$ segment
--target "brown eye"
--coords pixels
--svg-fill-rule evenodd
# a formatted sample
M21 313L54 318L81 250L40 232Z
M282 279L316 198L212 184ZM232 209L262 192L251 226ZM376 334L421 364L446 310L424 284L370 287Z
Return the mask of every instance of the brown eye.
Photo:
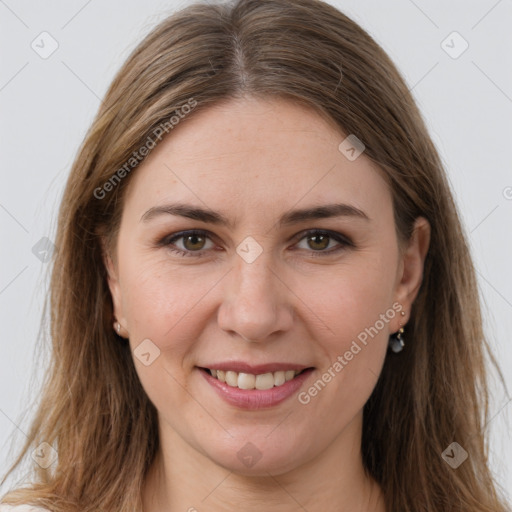
M195 250L199 250L203 248L205 244L205 237L196 234L187 235L182 237L184 241L183 244L185 249L193 251Z
M336 253L349 247L355 247L349 238L339 233L321 230L311 230L301 234L302 238L296 246L300 249L304 249L314 256L327 256ZM306 244L301 246L302 240L306 240Z
M313 234L315 235L310 235L306 238L308 238L308 244L312 250L322 250L328 247L330 239L330 237L326 235L320 234Z
M167 248L168 250L181 256L204 256L207 250L212 248L214 245L209 236L205 232L199 231L189 231L175 234L171 237L167 237L160 241L159 245ZM206 246L207 241L210 241L210 246Z

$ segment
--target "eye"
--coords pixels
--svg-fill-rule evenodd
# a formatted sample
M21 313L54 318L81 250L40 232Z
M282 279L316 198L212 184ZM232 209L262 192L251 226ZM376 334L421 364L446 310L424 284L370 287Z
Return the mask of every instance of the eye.
M301 241L306 240L305 250L312 249L313 256L326 256L344 249L347 247L353 247L354 245L347 237L339 233L323 230L313 229L301 234L302 236ZM338 242L338 246L333 248L332 247L328 250L324 250L330 246L332 241Z
M203 249L213 248L211 247L205 247L207 239L211 241L209 236L204 231L198 230L192 230L190 231L182 232L169 237L164 238L158 245L166 246L171 252L176 253L182 256L203 256L200 252ZM178 240L183 240L177 245L182 244L183 250L175 245ZM200 253L198 254L192 254L194 253Z

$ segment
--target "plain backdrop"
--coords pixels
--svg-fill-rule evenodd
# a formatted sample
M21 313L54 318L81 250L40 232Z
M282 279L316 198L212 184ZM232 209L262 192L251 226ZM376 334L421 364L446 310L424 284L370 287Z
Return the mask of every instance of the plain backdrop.
M0 173L0 224L1 228L0 293L0 467L3 475L28 430L47 355L37 351L37 337L47 285L47 256L55 233L56 215L63 188L77 150L116 71L132 49L158 21L189 2L154 0L46 0L0 0ZM512 390L512 270L512 177L510 151L512 140L512 30L512 6L509 0L450 1L404 0L333 0L329 1L360 24L386 50L401 71L417 101L444 162L467 231L477 269L488 336L506 379L508 388ZM510 433L510 395L494 380L491 419L487 426L490 438L491 466L498 482L512 495L512 439Z

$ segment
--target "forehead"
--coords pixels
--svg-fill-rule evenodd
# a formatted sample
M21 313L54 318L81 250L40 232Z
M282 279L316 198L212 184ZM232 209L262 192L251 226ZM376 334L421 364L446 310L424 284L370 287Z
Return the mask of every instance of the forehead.
M163 139L134 172L126 199L126 206L139 211L170 199L203 203L216 210L255 208L266 211L278 212L297 203L301 206L348 201L356 207L369 206L391 200L387 185L376 165L363 155L351 161L339 150L339 145L347 136L334 123L330 123L313 110L282 99L267 100L237 99L192 114L178 125Z

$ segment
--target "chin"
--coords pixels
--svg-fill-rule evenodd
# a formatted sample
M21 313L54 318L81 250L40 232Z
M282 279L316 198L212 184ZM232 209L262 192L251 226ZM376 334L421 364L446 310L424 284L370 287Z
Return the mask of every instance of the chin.
M236 438L230 438L229 443L222 449L218 444L214 444L215 448L205 450L208 457L216 464L230 471L243 476L264 477L285 473L300 465L300 443L290 443L290 436L275 437L271 442L268 436L269 428L259 436L244 436L244 441L240 441ZM304 452L303 457L307 457Z

